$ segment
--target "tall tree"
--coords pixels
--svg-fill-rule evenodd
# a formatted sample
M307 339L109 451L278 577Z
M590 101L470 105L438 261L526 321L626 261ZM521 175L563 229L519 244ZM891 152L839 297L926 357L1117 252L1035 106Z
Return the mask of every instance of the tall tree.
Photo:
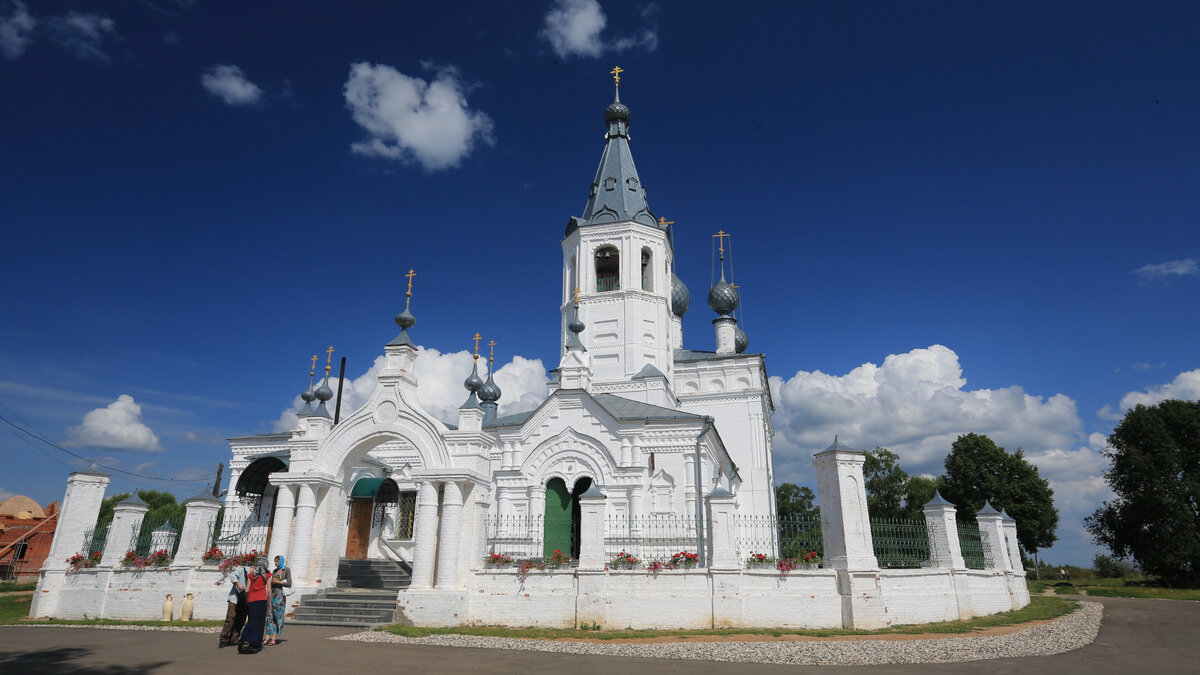
M907 518L923 518L923 507L933 499L935 491L939 489L942 479L922 476L911 476L906 486L905 493L905 506L901 516Z
M878 447L867 452L863 469L869 513L875 517L901 517L903 510L903 505L910 477L899 465L899 456L885 448Z
M812 517L819 516L819 508L814 506L815 496L811 488L790 483L784 483L776 487L775 493L777 516L781 519L792 519L802 517Z
M968 517L981 509L986 500L998 509L1002 508L1017 521L1017 533L1020 544L1028 552L1034 553L1053 544L1057 537L1058 512L1053 503L1053 491L1046 479L1041 478L1036 467L1024 459L1022 449L1010 454L985 435L971 433L959 437L953 444L944 464L946 471L941 493L957 507L960 517Z
M1084 521L1096 544L1107 546L1117 557L1132 557L1146 572L1176 583L1200 584L1200 401L1167 400L1150 407L1140 404L1128 412L1109 438L1109 445L1104 454L1113 462L1104 477L1116 496Z

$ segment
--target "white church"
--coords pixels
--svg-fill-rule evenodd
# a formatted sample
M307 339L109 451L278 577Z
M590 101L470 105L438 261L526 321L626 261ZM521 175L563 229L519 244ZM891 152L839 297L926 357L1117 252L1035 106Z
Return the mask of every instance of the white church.
M286 556L296 585L296 618L335 622L371 598L380 622L400 621L420 625L482 624L682 628L719 627L877 627L900 623L949 620L1013 609L1028 603L1012 519L988 507L965 539L952 505L938 499L925 508L913 564L895 565L883 556L866 509L861 453L835 444L814 456L821 514L802 550L813 554L806 564L755 565L751 553L782 560L795 554L782 543L775 511L770 415L773 409L763 355L752 353L734 315L741 297L723 273L706 295L713 317L715 350L686 349L681 321L690 304L689 290L674 272L673 230L651 211L629 147L630 110L618 97L604 111L606 141L582 216L569 218L562 240L560 362L550 374L550 395L536 410L500 417L490 359L481 378L478 365L466 377L456 424L446 424L424 410L418 397L411 270L405 308L395 319L400 334L383 346L384 365L369 401L334 424L328 363L323 383L305 391L297 425L290 433L233 438L229 489L218 526L218 501L202 494L191 500L170 566L130 574L117 560L131 545L145 505L119 503L98 566L68 570L61 560L80 550L108 480L94 467L71 475L63 508L79 516L61 524L31 615L142 617L164 592L191 597L198 616L225 616L220 571L204 556L214 546L227 555L255 550ZM972 544L981 548L976 565L969 564Z

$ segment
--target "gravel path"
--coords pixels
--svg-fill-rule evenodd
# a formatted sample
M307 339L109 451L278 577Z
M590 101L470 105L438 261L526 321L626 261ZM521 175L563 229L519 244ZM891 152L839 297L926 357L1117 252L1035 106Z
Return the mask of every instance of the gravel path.
M367 631L330 638L338 640L539 651L545 652L701 660L705 661L811 665L869 665L961 662L1003 658L1052 655L1080 648L1093 642L1098 634L1103 612L1101 603L1081 602L1078 610L1057 620L1004 635L905 640L722 642L686 642L623 644L604 644L444 634L420 638L408 638L381 632Z

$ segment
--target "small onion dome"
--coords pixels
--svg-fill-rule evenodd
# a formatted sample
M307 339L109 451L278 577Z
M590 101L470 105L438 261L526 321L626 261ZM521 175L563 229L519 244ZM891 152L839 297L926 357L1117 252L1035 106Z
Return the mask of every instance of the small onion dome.
M469 392L474 393L479 391L484 384L478 373L477 362L473 365L473 369L471 374L464 382L464 386Z
M630 109L618 100L612 103L606 108L604 113L605 121L610 123L614 121L622 121L628 124L630 119Z
M715 312L722 315L730 314L737 308L740 303L740 294L736 288L725 280L723 274L721 280L710 290L707 300L709 307Z
M734 344L736 353L743 353L747 348L749 344L749 338L742 328L735 326Z
M479 390L478 395L479 399L486 403L498 401L502 394L501 390L495 382L490 371L489 376L486 381Z
M300 395L302 399L306 404L310 404L317 398L310 379L309 387Z
M315 396L323 403L332 399L334 394L328 383L328 377L326 377L322 384L315 392Z
M579 318L577 308L573 313L572 318L567 327L569 331L577 335L583 331L586 326Z
M682 318L690 306L690 292L686 285L676 276L672 274L671 293L671 310L674 315Z
M412 315L407 306L404 310L394 318L395 323L402 329L406 330L414 326L417 322L414 315Z

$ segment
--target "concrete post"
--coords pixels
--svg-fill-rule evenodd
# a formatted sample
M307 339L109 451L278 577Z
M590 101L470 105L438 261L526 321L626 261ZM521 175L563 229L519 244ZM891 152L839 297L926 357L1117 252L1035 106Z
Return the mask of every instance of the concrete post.
M62 501L54 538L42 569L64 570L68 568L67 559L77 553L81 553L85 535L97 522L100 506L110 479L108 475L104 473L93 463L83 470L71 473L68 477L66 492Z
M293 570L293 586L301 586L308 584L310 576L310 562L313 540L313 527L317 505L318 492L319 486L309 483L303 483L298 486L298 495L293 536L292 556L287 565Z
M826 566L841 570L877 570L878 563L873 551L863 472L865 453L840 446L836 442L824 451L813 456L813 463L817 473L819 498L820 502Z
M288 560L288 565L292 564L291 557L291 549L296 509L296 497L295 488L290 485L278 485L275 498L274 519L271 530L271 540L269 554L269 563L273 568L275 555L284 555Z
M419 483L414 525L414 557L410 588L417 589L427 589L433 586L438 541L437 532L439 499L437 489L431 481L423 481Z
M102 567L119 567L122 559L128 551L133 549L145 515L150 507L134 494L114 506L114 518L109 527L101 563Z
M203 493L189 499L185 503L186 514L180 535L180 543L173 562L177 565L195 566L201 563L201 558L211 544L216 517L220 507L220 502L209 494Z
M731 571L740 569L741 565L737 552L736 541L735 496L720 486L706 496L709 543L708 560L710 569L717 571Z
M579 498L580 506L580 549L578 570L604 570L606 561L604 546L605 528L605 511L606 497L598 488L594 482Z
M979 529L981 534L987 569L1011 571L1001 514L992 507L989 502L985 502L984 507L976 515Z
M459 542L463 505L463 489L457 482L449 481L443 486L442 515L438 535L438 548L437 573L435 589L454 589L458 587L458 562Z
M942 497L936 490L934 498L922 508L927 526L932 561L939 568L965 570L956 521L956 508Z

